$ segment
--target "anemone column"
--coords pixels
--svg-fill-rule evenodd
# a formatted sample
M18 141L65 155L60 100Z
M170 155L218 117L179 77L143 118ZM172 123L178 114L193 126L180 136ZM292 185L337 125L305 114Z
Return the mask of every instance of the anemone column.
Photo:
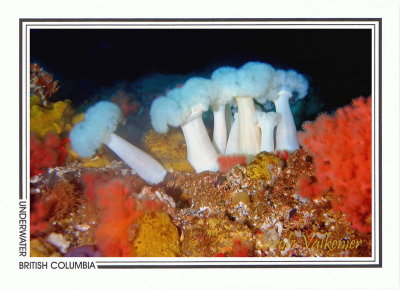
M225 152L226 155L231 155L238 154L238 113L235 113L233 123L231 127L228 139Z
M299 149L299 144L297 136L297 131L292 113L289 104L289 100L292 96L291 92L283 91L278 92L278 98L274 101L276 112L280 114L280 118L281 118L276 130L276 150L286 150L292 152Z
M238 145L239 154L254 155L260 153L260 129L255 125L254 120L255 107L252 97L236 97L236 101L238 106L238 126L239 130Z
M161 182L164 178L166 174L166 171L160 163L152 157L146 153L120 137L112 132L109 139L105 144L117 155L126 163L140 175L145 181L149 183L154 184Z
M267 112L256 111L255 120L256 118L259 128L260 126L261 132L261 146L260 150L263 151L268 152L272 152L275 150L274 129L277 125L278 124L280 119L280 115L278 113L274 112L270 112L266 113Z
M202 118L201 114L194 117L189 121L181 125L182 130L185 138L187 149L187 158L190 163L197 172L208 171L218 171L219 169L217 161L217 153L210 139Z
M226 122L225 105L215 105L211 108L213 108L214 123L213 138L213 143L216 147L220 153L225 153L226 146L227 140L227 129Z

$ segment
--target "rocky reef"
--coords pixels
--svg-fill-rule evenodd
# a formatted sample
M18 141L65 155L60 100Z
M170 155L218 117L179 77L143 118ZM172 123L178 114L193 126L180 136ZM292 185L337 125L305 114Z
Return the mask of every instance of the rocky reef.
M256 111L252 99L245 95L235 98L239 105L239 112L230 124L230 134L222 134L215 129L229 131L225 124L214 123L214 141L208 137L211 131L201 120L202 113L212 106L215 120L221 112L232 109L221 96L225 91L213 99L201 94L214 92L213 83L206 79L196 78L167 92L167 96L156 99L154 111L120 91L102 104L116 112L111 126L90 109L84 114L76 110L71 102L52 100L60 88L51 75L35 64L31 66L30 207L30 255L37 257L268 257L368 257L372 255L371 219L371 99L356 99L351 106L338 110L334 115L321 115L316 121L305 124L298 140L287 97L304 98L308 84L305 78L293 71L275 71L265 64L251 63L243 69L226 68L213 75L218 83L240 75L245 87L260 102L268 103L260 92L267 89L262 86L254 91L251 85L263 72L267 78L272 73L275 84L290 78L292 83L273 87L268 93L269 102L275 102L276 113ZM136 133L135 146L113 133L118 123L122 124L119 135L130 140L129 116L150 111L153 127L160 130L145 129ZM82 128L86 123L97 127L89 133L97 142L92 155L85 156L72 147L79 142L81 148L94 140L80 139L70 132ZM273 140L264 149L262 141L269 134ZM188 131L188 123L199 132ZM154 114L164 110L166 105L171 107L164 113ZM268 117L272 123L263 128ZM171 124L182 129L168 129ZM249 127L254 134L247 137ZM151 174L157 171L156 179Z
M358 232L341 212L334 211L332 206L333 196L331 191L315 199L302 198L296 191L298 176L314 174L312 157L301 149L289 156L286 161L277 157L279 166L271 168L265 167L271 178L250 178L247 171L251 166L236 166L226 174L205 172L199 174L187 172L170 171L162 184L150 186L121 162L113 162L108 166L100 168L87 168L80 166L57 167L31 180L31 194L33 202L31 222L31 255L65 255L77 248L88 245L101 249L102 254L108 256L155 256L224 257L232 256L309 257L313 256L340 257L371 256L371 234ZM109 199L100 197L104 191L110 192Z

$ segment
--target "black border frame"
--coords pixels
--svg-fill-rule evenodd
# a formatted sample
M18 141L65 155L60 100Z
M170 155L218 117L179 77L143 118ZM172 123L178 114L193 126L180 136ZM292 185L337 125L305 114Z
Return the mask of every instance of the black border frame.
M168 22L180 22L167 25L172 26L192 25L184 22L212 23L233 22L303 22L311 21L316 22L332 22L337 25L341 22L347 21L352 22L367 22L365 21L377 22L379 34L378 77L379 86L378 91L378 105L379 118L378 122L379 132L379 149L378 153L379 159L378 177L379 187L378 199L379 219L379 264L329 264L325 265L317 264L306 264L294 265L297 263L309 263L306 261L276 261L272 262L295 263L290 265L257 265L235 264L242 261L222 261L216 260L217 263L236 263L231 265L140 265L105 265L105 263L129 263L129 261L95 261L98 269L182 269L205 268L382 268L382 164L382 18L20 18L19 21L19 201L24 200L23 187L23 146L22 142L23 138L22 116L23 108L23 90L24 86L23 79L23 28L25 22L40 22L44 23L53 22L71 22L69 23L84 22L86 26L94 22L151 22L144 24L147 26L154 22L158 25ZM147 261L143 262L137 261L130 262L139 264L144 263L148 264L155 263L209 263L215 261ZM376 81L375 74L376 68L373 73L373 76ZM28 193L26 191L25 200L27 200ZM316 25L304 23L301 25ZM226 25L238 25L236 24L223 24ZM258 24L248 24L253 26ZM199 24L191 24L194 26ZM311 263L319 263L314 261Z

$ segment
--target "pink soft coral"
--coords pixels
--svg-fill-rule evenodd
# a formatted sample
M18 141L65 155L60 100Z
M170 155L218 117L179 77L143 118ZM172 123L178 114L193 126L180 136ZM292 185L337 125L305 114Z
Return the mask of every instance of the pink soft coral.
M217 160L218 160L219 165L220 169L220 172L224 174L226 173L235 166L237 165L246 166L247 164L247 157L244 155L220 155Z
M136 210L136 200L130 195L131 189L127 181L119 178L108 179L100 175L85 175L84 180L86 187L85 193L89 201L94 201L99 211L100 221L96 231L96 241L101 252L104 256L113 257L124 257L133 255L131 244L130 230L132 225L137 218L141 215L140 211Z
M66 158L67 153L65 145L70 141L68 138L62 139L55 133L50 132L42 139L33 134L30 135L30 175L33 176L45 173L47 169L52 167L59 166L63 164Z
M315 168L315 179L308 177L299 180L298 186L301 194L307 197L315 197L329 190L333 191L335 199L332 203L334 210L340 210L345 214L354 227L363 232L371 232L371 154L372 121L371 98L358 98L349 106L340 109L332 116L325 114L321 115L313 122L304 124L304 132L299 133L299 139L304 149L312 155Z
M30 229L31 235L36 235L41 234L47 231L49 227L49 223L48 221L51 215L51 210L52 204L47 201L37 201L33 206L32 211L30 217Z

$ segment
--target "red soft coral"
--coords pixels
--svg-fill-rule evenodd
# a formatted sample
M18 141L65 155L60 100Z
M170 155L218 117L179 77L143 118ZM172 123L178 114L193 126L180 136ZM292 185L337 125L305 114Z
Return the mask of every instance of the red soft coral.
M85 175L84 180L88 187L85 192L89 200L95 199L96 206L99 210L100 221L96 231L96 240L99 248L104 256L113 257L124 257L133 255L131 244L130 230L133 223L142 213L136 209L135 199L130 195L131 189L126 181L119 178L115 178L107 181L99 175Z
M325 114L321 115L313 122L305 123L303 132L299 133L299 139L304 149L312 155L315 169L315 180L305 177L299 180L298 186L301 194L308 197L314 197L329 190L333 191L335 198L332 202L334 210L341 210L352 223L354 227L363 232L371 232L371 226L371 155L372 121L371 98L358 98L349 106L340 109L332 116Z
M65 160L67 153L65 146L69 142L68 138L62 139L55 133L51 132L46 135L43 140L33 134L30 135L30 175L33 176L44 173L49 168L62 165Z
M82 176L82 180L85 186L84 191L84 193L88 201L94 203L96 199L96 193L97 187L102 186L109 180L113 178L112 177L107 175L108 174L92 173L87 173Z
M32 209L30 217L30 223L31 235L39 235L45 233L51 229L51 225L56 221L61 220L75 210L80 202L78 197L75 194L75 187L70 183L63 181L58 181L53 187L43 192L38 199L32 201Z
M247 164L247 157L244 155L221 155L219 156L218 157L218 161L220 169L220 172L224 174L226 173L235 166L238 165L246 166Z
M49 222L48 221L51 216L53 204L53 202L45 201L37 201L33 206L30 216L30 229L31 235L38 235L44 233L48 230L49 226Z

